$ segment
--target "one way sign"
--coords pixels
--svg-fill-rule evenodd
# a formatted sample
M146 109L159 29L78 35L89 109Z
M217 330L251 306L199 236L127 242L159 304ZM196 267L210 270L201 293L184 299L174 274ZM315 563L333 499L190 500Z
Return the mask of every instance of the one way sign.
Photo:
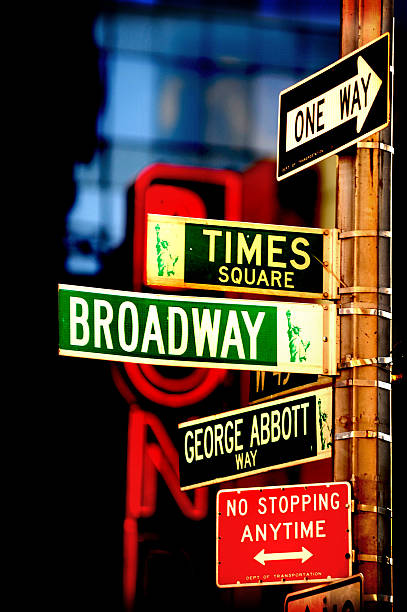
M360 48L315 74L280 93L279 133L278 148L277 179L281 180L334 154L386 127L390 119L389 71L390 45L390 37L388 33Z

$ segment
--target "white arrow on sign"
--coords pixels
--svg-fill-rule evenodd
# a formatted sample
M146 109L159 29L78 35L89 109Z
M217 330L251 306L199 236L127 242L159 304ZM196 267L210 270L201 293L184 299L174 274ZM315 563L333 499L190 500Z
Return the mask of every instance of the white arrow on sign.
M264 566L266 561L272 561L297 559L301 559L302 564L314 555L303 546L301 551L292 552L272 553L265 553L265 550L263 549L253 558Z
M335 87L292 110L287 113L286 136L286 151L291 150L333 129L353 118L357 118L356 131L360 132L382 83L383 82L360 55L357 60L358 74Z

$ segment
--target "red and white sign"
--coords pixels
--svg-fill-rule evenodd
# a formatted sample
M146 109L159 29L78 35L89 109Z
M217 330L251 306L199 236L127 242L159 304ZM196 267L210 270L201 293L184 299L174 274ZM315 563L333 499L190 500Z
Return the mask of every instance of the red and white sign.
M255 586L260 584L307 583L330 581L350 576L352 567L351 532L351 491L349 482L291 485L273 487L230 489L220 490L217 495L217 563L216 578L218 587Z

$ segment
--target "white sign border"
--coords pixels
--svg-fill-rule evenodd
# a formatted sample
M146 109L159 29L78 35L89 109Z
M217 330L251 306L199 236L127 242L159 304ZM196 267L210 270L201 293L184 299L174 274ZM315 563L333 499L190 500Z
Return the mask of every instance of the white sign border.
M192 367L197 368L201 367L237 370L247 370L282 371L286 372L337 375L338 333L337 305L332 303L321 304L306 302L277 302L270 300L252 300L187 296L160 294L154 294L63 284L59 284L58 289L63 290L124 296L167 301L173 298L175 302L192 301L199 303L237 304L250 306L264 304L277 307L277 318L279 314L279 307L296 308L305 306L307 310L314 308L322 308L322 327L321 348L322 354L321 365L305 363L303 368L299 362L278 363L276 366L259 363L250 364L234 362L217 362L193 360L184 360L126 356L104 353L59 348L59 355L108 361L138 363L169 366Z
M390 57L390 33L387 32L350 53L340 58L328 66L300 81L280 92L279 97L278 131L277 146L276 180L280 181L322 161L350 147L360 141L368 138L379 131L384 129L389 125L391 116L390 99L390 78L388 78L387 89L387 121L380 126L363 135L356 138L337 148L286 173L279 175L279 156L280 134L280 120L281 98L287 92L298 87L317 76L332 68L336 65L375 43L384 37L388 37L388 41L389 59Z
M348 565L348 576L343 578L350 578L352 573L352 492L350 483L346 481L336 481L338 482L308 483L302 483L290 485L267 486L259 487L250 487L231 489L222 489L217 493L216 500L216 583L219 588L244 587L273 585L277 585L313 583L330 583L334 581L335 577L322 578L305 580L288 580L283 578L279 581L262 581L247 583L242 583L238 581L234 583L220 585L218 579L219 557L218 543L219 543L219 495L226 492L240 492L256 490L258 491L273 490L284 490L292 488L322 486L327 486L341 484L347 485L348 493L347 523L348 537L348 550L349 554Z

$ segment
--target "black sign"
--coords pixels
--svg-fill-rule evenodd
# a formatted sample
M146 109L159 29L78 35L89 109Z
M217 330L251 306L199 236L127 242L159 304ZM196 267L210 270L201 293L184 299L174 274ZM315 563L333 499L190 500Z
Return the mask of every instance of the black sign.
M193 223L187 223L185 227L185 271L184 275L186 283L200 283L204 279L206 283L219 288L234 286L242 290L247 288L266 289L297 295L303 293L322 294L324 290L323 283L323 244L324 236L322 230L314 233L301 228L265 229L240 226L227 228L217 225L205 225L205 235L203 235L202 227ZM212 258L207 256L211 236L217 240L212 240L214 246Z
M179 425L179 452L180 482L182 490L244 476L284 466L292 465L331 456L332 442L331 437L332 387L326 387L317 390L258 405L186 422Z
M328 377L309 374L304 374L281 372L254 371L256 372L250 372L249 397L249 403L264 401L273 397L285 394L289 391L293 391L308 385L319 383L328 383Z
M338 230L224 221L149 214L147 224L146 285L154 287L169 287L242 292L275 295L317 298L336 299L338 294L339 261Z
M389 32L369 43L313 75L280 93L279 130L277 173L278 180L285 178L362 140L387 126L390 119Z
M287 595L285 601L284 612L309 612L315 610L323 612L327 611L348 612L360 612L363 608L363 594L364 590L363 586L364 578L362 574L357 574L348 578L337 580L331 584L308 589Z

